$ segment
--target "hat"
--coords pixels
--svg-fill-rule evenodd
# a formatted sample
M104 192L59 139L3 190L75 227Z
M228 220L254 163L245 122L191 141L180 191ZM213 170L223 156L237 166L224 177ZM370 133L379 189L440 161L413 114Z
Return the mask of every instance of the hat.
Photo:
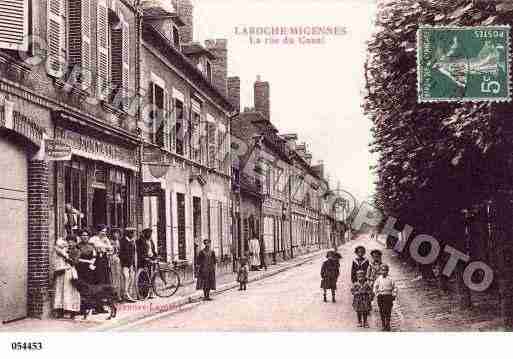
M382 256L383 253L381 253L383 252L377 249L375 249L371 251L370 254L372 256L377 255Z
M135 232L136 230L136 228L134 227L126 227L125 230L125 232Z
M364 246L358 245L360 246L355 247L354 252L355 250L355 253L359 251L361 248L365 253L366 249Z
M152 233L152 229L150 228L146 228L142 230L142 234Z
M203 242L205 245L208 244L212 243L211 242L211 240L209 239L204 239Z

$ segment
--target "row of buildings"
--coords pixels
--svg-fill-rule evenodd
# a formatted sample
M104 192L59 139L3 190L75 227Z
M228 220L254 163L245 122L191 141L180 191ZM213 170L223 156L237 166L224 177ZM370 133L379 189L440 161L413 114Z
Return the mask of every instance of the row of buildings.
M116 227L153 228L154 240L162 257L183 264L183 274L192 276L194 260L204 238L210 238L221 261L220 270L233 270L239 257L246 255L249 238L256 237L262 240L270 261L279 261L310 250L331 246L341 239L341 223L337 221L336 198L325 177L323 165L311 165L312 156L294 134L280 134L271 121L269 83L256 80L254 108L240 111L240 79L227 76L227 40L219 39L198 43L193 40L193 6L189 0L174 0L166 7L155 1L121 0L0 0L0 165L3 175L0 191L0 229L2 256L0 260L0 321L10 321L28 316L41 317L48 315L52 298L53 246L56 238L65 235L66 203L84 214L76 226L93 228L100 224Z

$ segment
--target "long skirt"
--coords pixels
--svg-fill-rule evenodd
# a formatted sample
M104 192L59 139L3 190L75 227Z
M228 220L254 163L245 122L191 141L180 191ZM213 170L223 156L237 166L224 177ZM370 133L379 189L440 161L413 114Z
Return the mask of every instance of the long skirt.
M211 271L201 273L198 277L197 284L197 290L201 289L205 290L206 289L215 290L216 288L216 279L215 270L211 270Z
M111 284L111 277L110 270L109 261L106 255L102 255L98 257L97 258L95 264L96 268L95 270L96 284Z
M67 311L76 312L80 312L80 307L81 299L79 291L73 286L72 281L73 276L72 271L75 269L69 268L64 273L60 274L55 277L55 290L54 305L54 309L61 309Z
M111 281L114 291L118 297L119 298L121 298L121 278L122 274L120 260L118 256L113 254L110 258L109 263L110 261L110 267Z

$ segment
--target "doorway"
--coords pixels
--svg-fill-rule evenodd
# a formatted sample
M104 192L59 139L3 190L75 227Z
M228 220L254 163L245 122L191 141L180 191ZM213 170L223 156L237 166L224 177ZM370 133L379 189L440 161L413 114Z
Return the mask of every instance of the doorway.
M92 211L93 229L97 229L99 225L103 225L107 224L107 205L106 190L102 188L94 188L93 197L92 207Z

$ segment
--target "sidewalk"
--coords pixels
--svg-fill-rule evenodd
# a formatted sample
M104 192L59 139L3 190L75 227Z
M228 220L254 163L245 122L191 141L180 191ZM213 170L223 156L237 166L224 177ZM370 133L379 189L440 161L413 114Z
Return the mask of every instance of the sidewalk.
M166 312L178 309L187 304L199 301L202 297L202 292L196 290L195 282L179 288L176 294L170 298L154 298L150 300L133 303L126 303L118 304L118 311L116 319L106 320L108 314L89 316L86 321L78 317L74 320L66 319L46 319L42 320L29 318L0 326L0 332L5 331L10 332L37 331L41 332L54 331L105 331ZM261 280L295 267L300 266L325 253L327 249L308 254L274 265L269 265L268 270L250 272L249 277L250 282ZM238 287L236 280L236 274L230 273L217 277L217 289L213 295Z

